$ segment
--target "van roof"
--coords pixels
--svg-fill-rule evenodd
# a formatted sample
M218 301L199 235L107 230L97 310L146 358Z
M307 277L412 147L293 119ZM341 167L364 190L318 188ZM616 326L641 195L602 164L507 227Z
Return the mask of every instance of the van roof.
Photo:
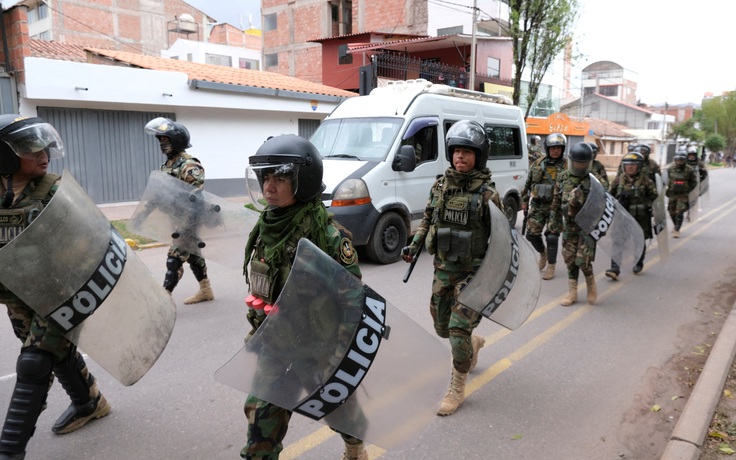
M407 95L415 96L421 93L440 94L455 97L509 105L513 105L512 100L507 96L499 94L492 94L454 87L442 84L436 84L424 79L413 79L415 80L397 81L390 81L384 86L376 88L371 91L370 95L390 95L393 97L400 95Z

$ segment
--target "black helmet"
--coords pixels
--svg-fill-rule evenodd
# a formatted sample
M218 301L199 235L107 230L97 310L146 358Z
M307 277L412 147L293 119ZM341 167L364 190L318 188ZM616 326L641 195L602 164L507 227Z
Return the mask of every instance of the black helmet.
M183 124L175 122L167 118L159 117L148 122L144 128L145 132L150 135L154 135L158 140L162 137L166 137L170 139L173 152L179 152L192 147L190 143L190 136L188 130Z
M677 165L684 165L687 161L687 152L684 150L677 150L675 154L673 159Z
M539 135L535 135L531 137L531 141L532 145L541 145L541 138Z
M57 131L49 124L37 117L25 117L15 114L0 115L0 175L12 175L20 169L20 158L34 158L40 151L45 151L50 159L60 158L64 156L64 148L63 143Z
M246 172L248 189L250 195L254 203L258 202L258 196L263 192L263 182L265 174L273 174L291 177L295 198L301 202L306 202L320 195L326 186L322 183L323 173L322 159L316 147L308 140L296 135L289 134L275 136L269 139L260 146L254 155L249 158L249 165ZM257 184L253 183L253 179L257 179Z
M633 152L637 152L641 154L644 159L646 159L649 157L651 150L649 146L645 144L639 144L634 147Z
M587 144L591 147L593 154L593 159L595 159L599 150L599 149L596 143L594 142L588 142Z
M545 138L544 144L546 156L548 161L555 162L561 161L564 157L565 152L567 143L567 139L565 135L560 133L552 133ZM550 157L549 151L551 147L556 147L561 145L562 149L562 153L559 159L555 159Z
M584 142L581 142L574 145L571 149L569 155L569 169L572 174L579 177L587 176L590 170L593 157L593 150L589 144ZM583 168L577 167L575 163L584 163L587 165Z
M483 127L475 121L462 120L453 124L449 129L446 136L446 158L452 165L452 154L455 147L461 147L468 148L474 151L476 155L475 162L475 168L481 170L486 167L490 149L490 142Z
M637 166L637 168L634 174L638 174L642 170L642 166L645 160L642 154L635 150L635 151L626 154L622 159L622 168L629 164L633 164Z

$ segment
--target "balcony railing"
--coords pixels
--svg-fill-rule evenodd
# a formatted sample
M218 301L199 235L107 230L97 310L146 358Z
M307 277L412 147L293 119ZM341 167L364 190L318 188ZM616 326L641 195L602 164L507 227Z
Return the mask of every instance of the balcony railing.
M468 88L468 73L465 68L446 65L441 63L395 53L374 54L372 62L373 78L373 87L375 87L379 78L398 80L405 80L421 78L433 82L461 88ZM509 87L513 87L513 81L476 73L474 81L474 90L483 91L482 83L486 82Z

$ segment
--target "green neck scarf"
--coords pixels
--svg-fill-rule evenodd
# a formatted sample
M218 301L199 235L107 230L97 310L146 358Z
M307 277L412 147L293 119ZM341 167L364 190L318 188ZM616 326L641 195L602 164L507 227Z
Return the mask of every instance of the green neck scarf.
M444 189L446 192L455 193L464 191L471 192L478 190L485 183L490 181L491 175L490 171L487 167L481 170L474 169L467 173L459 172L453 168L448 168L445 173L445 182Z
M264 262L271 267L278 267L282 265L282 259L286 243L295 238L307 237L319 247L324 250L327 246L327 227L329 216L320 198L316 197L305 203L299 202L291 206L266 210L261 213L259 220L249 236L245 250L244 267L244 275L248 281L247 267L252 254L259 239L265 247ZM310 228L303 228L302 224L306 216L310 216ZM295 235L298 231L301 235Z

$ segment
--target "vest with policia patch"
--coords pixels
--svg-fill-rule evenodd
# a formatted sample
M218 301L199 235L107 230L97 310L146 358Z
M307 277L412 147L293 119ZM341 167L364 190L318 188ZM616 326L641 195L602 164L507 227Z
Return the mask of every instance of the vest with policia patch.
M57 188L60 176L53 174L47 174L38 178L31 179L22 192L17 202L11 208L0 208L0 248L3 247L19 235L24 229L28 227L49 202ZM7 297L10 293L0 284L0 300Z
M481 186L473 190L456 189L447 191L447 177L437 182L432 191L434 207L432 218L432 224L427 235L426 244L427 250L446 265L459 267L480 265L486 252L490 235L490 225L483 220L488 218L489 214L486 208L488 199L487 195L491 192L490 183L484 181Z

